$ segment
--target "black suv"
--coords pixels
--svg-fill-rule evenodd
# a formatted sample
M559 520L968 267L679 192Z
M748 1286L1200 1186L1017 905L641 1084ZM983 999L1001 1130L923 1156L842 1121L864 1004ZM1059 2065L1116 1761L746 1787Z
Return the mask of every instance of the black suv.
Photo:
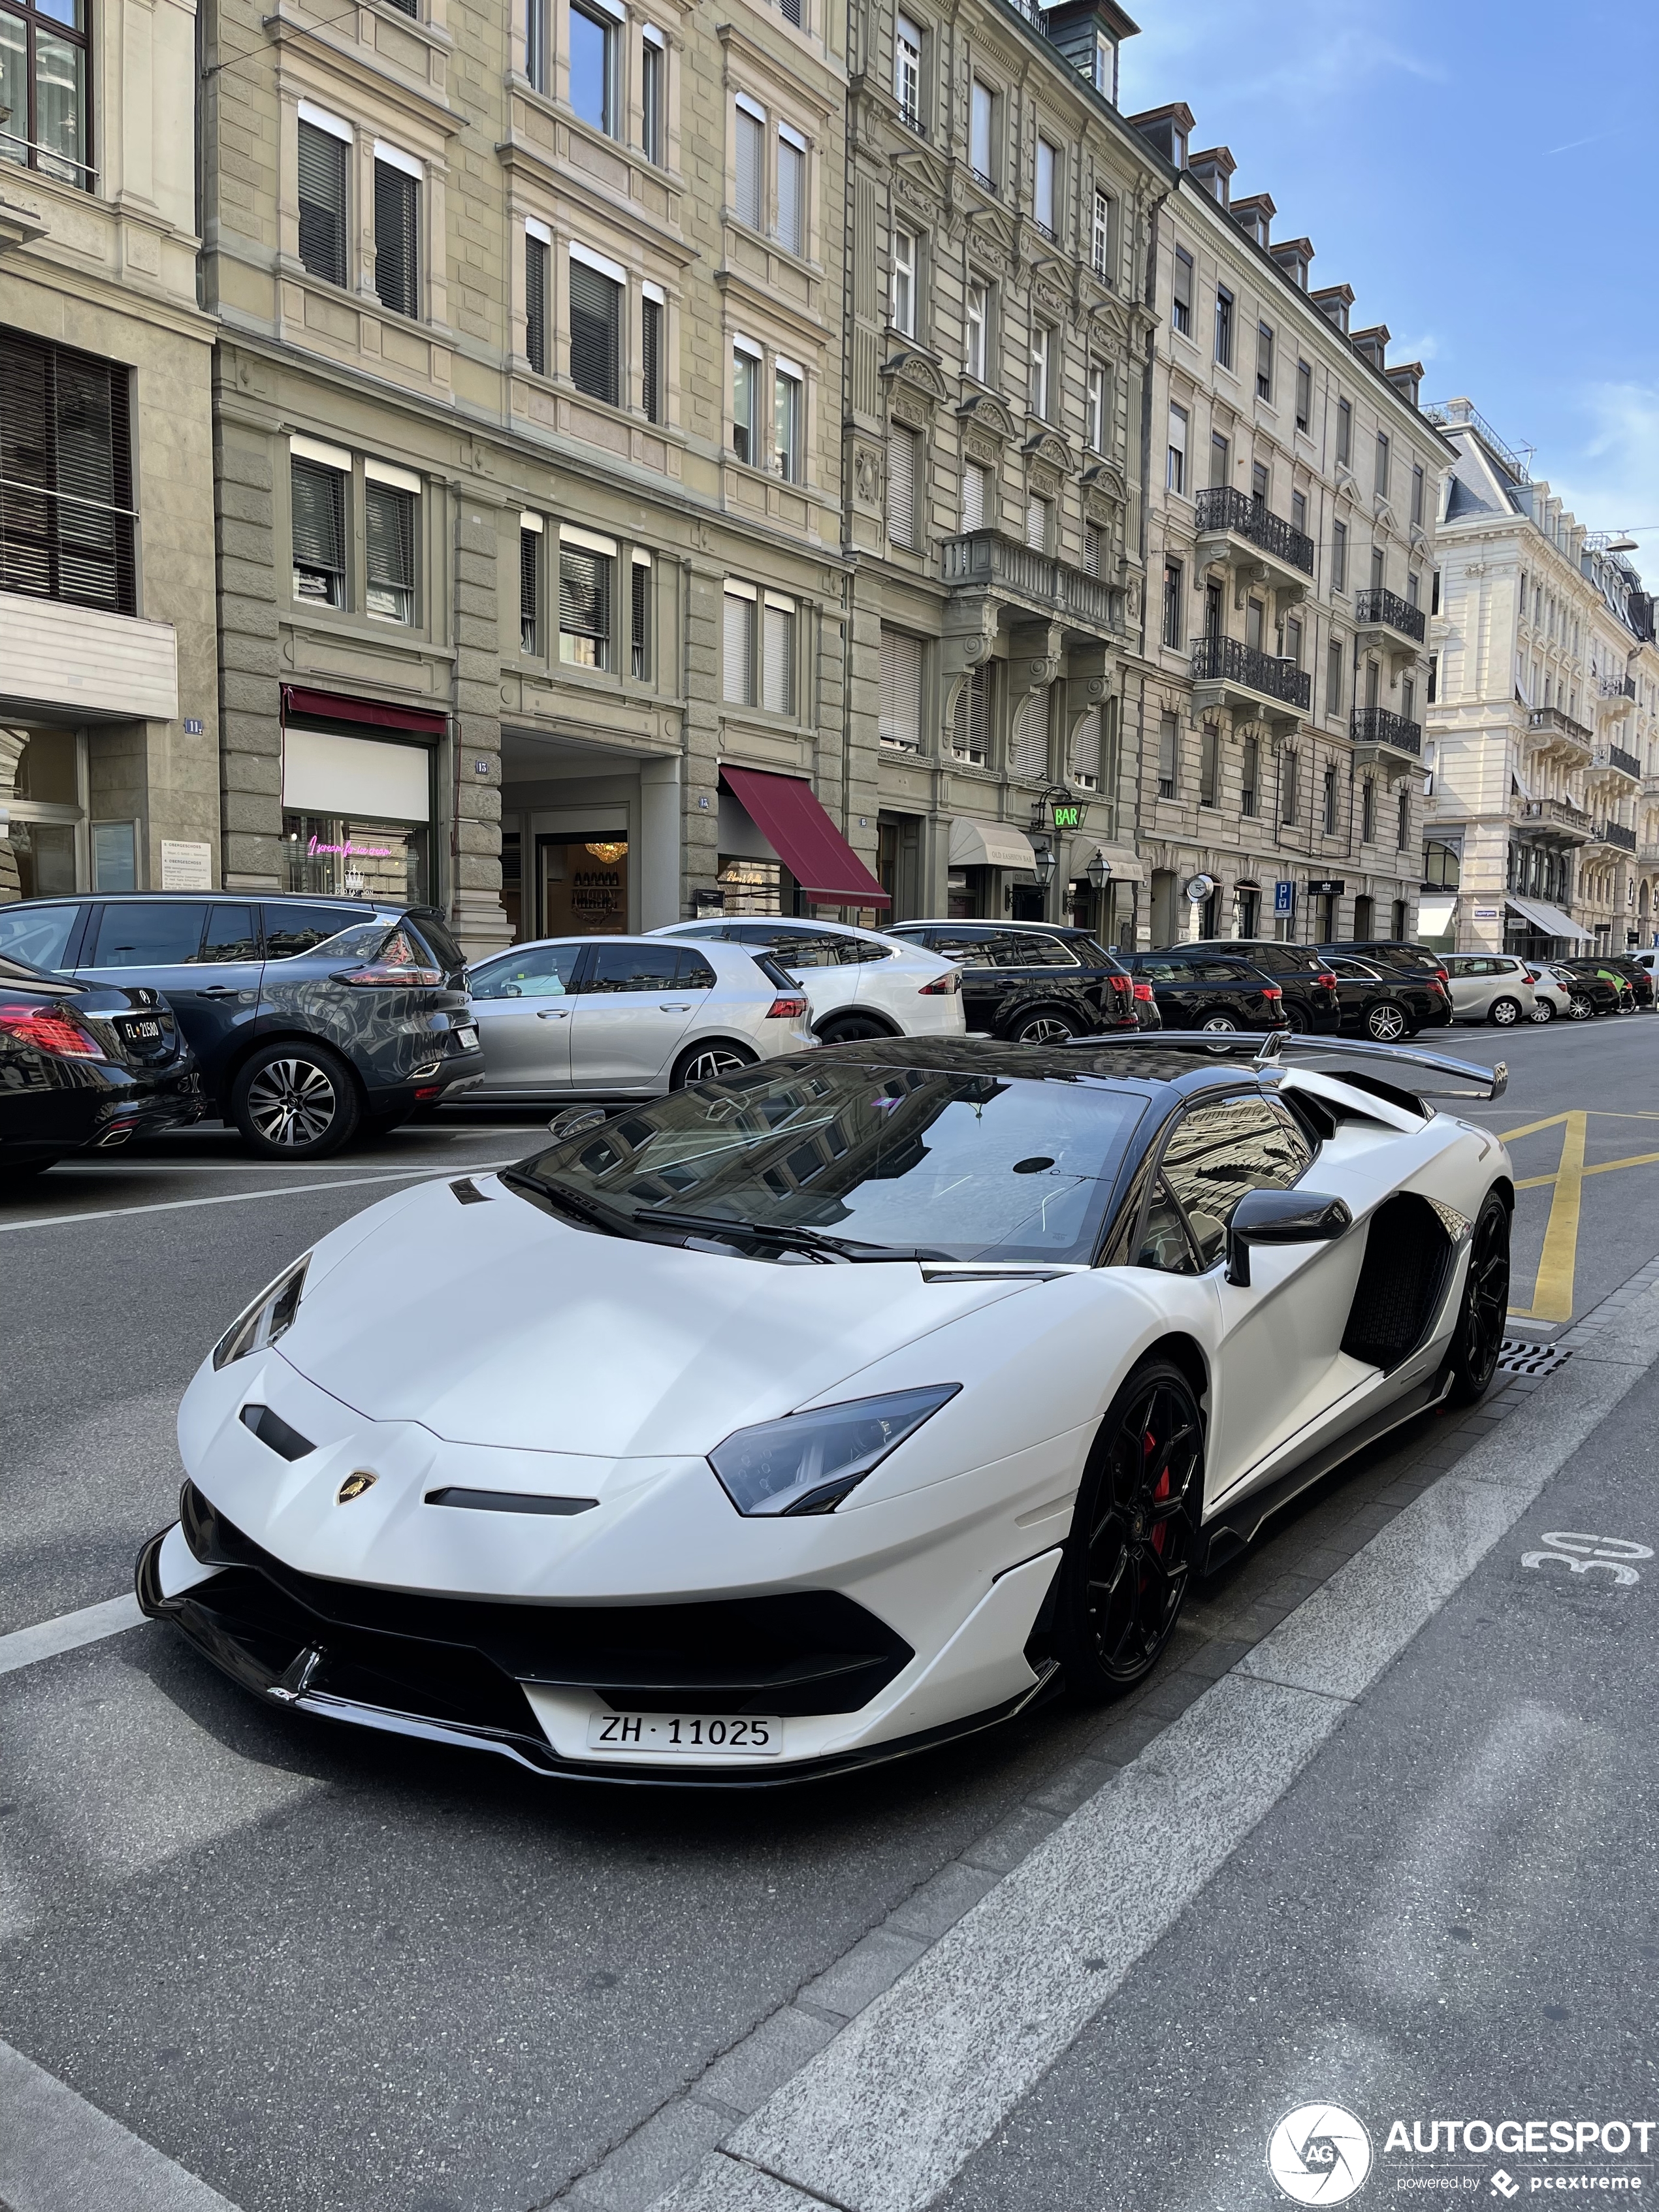
M1267 1030L1287 1027L1280 987L1244 959L1201 945L1123 955L1124 963L1135 981L1150 983L1164 1027L1180 1030Z
M1424 944L1408 940L1374 939L1325 943L1315 948L1320 954L1348 956L1372 964L1405 970L1421 971L1437 977L1443 987L1449 981L1443 957Z
M1121 962L1085 931L1061 926L979 921L921 921L891 924L884 933L922 945L957 965L961 973L967 1029L1012 1042L1054 1043L1073 1036L1139 1028L1132 979Z
M1200 940L1205 951L1238 957L1264 973L1281 988L1287 1025L1294 1032L1321 1035L1336 1032L1340 1027L1340 1010L1335 976L1318 948L1254 939Z
M165 998L196 1055L209 1110L235 1124L253 1152L282 1161L315 1158L340 1149L360 1128L382 1133L483 1070L460 949L436 911L380 902L170 892L28 901L0 908L0 953L102 984L149 987Z

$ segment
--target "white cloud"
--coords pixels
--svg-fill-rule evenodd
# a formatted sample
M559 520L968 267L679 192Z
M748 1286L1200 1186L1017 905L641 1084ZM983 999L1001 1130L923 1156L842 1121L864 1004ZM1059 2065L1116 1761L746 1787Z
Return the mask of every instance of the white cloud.
M1659 529L1644 526L1659 525L1659 385L1628 381L1595 383L1580 390L1575 413L1583 430L1582 438L1551 456L1556 465L1540 468L1582 523L1592 530L1641 528L1641 551L1633 558L1649 579L1659 579Z
M1391 362L1419 361L1426 366L1437 361L1441 352L1441 342L1433 331L1419 335L1392 335L1389 348L1389 356Z
M1444 73L1431 58L1408 51L1376 31L1375 9L1358 0L1188 0L1188 5L1170 8L1124 49L1125 106L1130 109L1184 96L1197 108L1212 90L1234 106L1252 100L1317 97L1350 92L1382 72L1398 72L1431 82L1440 82ZM1264 56L1264 66L1254 70L1241 58L1254 54Z

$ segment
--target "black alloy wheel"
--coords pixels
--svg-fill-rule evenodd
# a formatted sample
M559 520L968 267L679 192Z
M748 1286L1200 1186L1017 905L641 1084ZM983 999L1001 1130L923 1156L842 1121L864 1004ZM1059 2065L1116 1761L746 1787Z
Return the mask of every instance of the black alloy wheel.
M1097 1701L1118 1694L1142 1680L1158 1662L1179 1616L1198 1543L1202 1500L1203 1431L1200 1409L1186 1374L1171 1361L1152 1358L1134 1370L1113 1400L1089 1457L1060 1572L1057 1644L1069 1687L1084 1698Z
M676 1063L671 1079L671 1087L678 1091L690 1085L708 1081L755 1064L757 1056L746 1048L732 1043L714 1042L690 1048Z
M1405 1015L1397 1004L1391 1000L1378 1000L1370 1006L1364 1017L1367 1035L1376 1042L1397 1042L1407 1032L1407 1025Z
M1522 1010L1519 1001L1512 997L1505 995L1494 1000L1489 1008L1486 1018L1491 1024L1504 1028L1515 1025L1520 1018Z
M1298 1004L1287 1000L1284 1003L1285 1024L1290 1032L1294 1035L1304 1035L1309 1033L1309 1022L1305 1013Z
M850 1014L832 1018L825 1024L819 1033L821 1042L826 1045L875 1039L891 1034L880 1023L867 1016Z
M1060 1043L1079 1033L1066 1017L1052 1011L1043 1011L1027 1015L1017 1021L1012 1032L1012 1041L1022 1044L1042 1045Z
M1488 1389L1497 1366L1507 1318L1510 1270L1510 1211L1496 1190L1488 1194L1474 1228L1468 1279L1449 1359L1451 1379L1449 1401L1462 1405L1477 1401Z
M350 1069L337 1053L305 1039L276 1042L253 1054L238 1073L231 1090L231 1115L249 1149L264 1158L295 1161L322 1158L340 1150L356 1133L362 1114L361 1094Z

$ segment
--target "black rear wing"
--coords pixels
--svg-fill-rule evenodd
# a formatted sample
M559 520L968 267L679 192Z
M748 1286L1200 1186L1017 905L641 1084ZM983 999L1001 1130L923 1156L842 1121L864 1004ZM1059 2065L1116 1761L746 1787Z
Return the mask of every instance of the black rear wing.
M1109 1047L1132 1054L1136 1049L1189 1049L1209 1055L1248 1059L1255 1068L1267 1068L1285 1061L1370 1063L1378 1077L1398 1069L1404 1086L1418 1095L1490 1101L1501 1097L1507 1089L1508 1066L1502 1061L1489 1068L1480 1063L1384 1043L1275 1031L1263 1033L1166 1030L1108 1033L1070 1039L1071 1046L1095 1050ZM1423 1081L1419 1072L1435 1079ZM1327 1072L1340 1073L1340 1065Z

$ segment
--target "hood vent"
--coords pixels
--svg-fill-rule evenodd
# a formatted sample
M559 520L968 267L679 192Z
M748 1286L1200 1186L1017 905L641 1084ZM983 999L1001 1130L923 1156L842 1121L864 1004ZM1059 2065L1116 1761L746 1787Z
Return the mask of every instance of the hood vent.
M248 1404L241 1407L240 1420L264 1445L288 1461L295 1462L312 1453L317 1447L283 1419L274 1410L264 1405Z

